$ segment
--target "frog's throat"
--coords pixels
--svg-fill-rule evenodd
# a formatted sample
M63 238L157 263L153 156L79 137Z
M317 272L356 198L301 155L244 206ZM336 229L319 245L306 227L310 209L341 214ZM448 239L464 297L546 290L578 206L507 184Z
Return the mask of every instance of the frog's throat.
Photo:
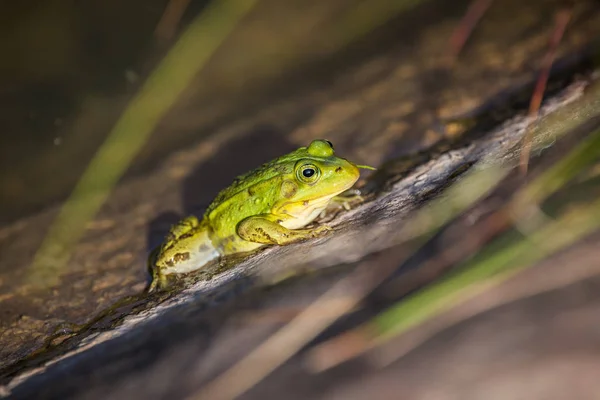
M298 229L307 225L317 218L320 214L327 206L333 197L334 197L340 193L337 193L307 202L300 201L286 204L282 207L286 209L286 214L294 218L285 221L280 224L289 229Z

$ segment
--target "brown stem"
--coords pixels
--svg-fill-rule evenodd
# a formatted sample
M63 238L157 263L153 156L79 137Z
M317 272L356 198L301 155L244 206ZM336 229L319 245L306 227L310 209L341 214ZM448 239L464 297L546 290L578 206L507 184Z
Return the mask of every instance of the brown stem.
M541 69L530 103L528 115L530 119L530 124L538 118L539 111L545 91L551 68L555 58L557 49L564 34L567 25L571 17L571 9L561 9L555 16L555 26L550 40L549 47L542 62ZM529 126L523 140L520 158L520 172L523 177L527 174L528 166L532 143L532 130Z

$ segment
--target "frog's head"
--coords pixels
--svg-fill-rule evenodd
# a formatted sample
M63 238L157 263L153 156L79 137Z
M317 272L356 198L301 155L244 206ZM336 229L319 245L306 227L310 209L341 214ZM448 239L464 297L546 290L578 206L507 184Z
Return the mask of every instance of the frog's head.
M325 207L331 198L352 187L359 177L359 166L335 155L332 143L326 140L313 140L308 147L302 148L295 153L293 170L281 187L281 201L278 205L282 212L301 218L311 215Z
M305 156L297 161L294 168L294 175L300 189L299 194L307 195L310 197L331 196L336 195L352 187L359 177L359 170L357 166L343 158L337 157L334 152L333 144L326 140L314 140L306 149Z

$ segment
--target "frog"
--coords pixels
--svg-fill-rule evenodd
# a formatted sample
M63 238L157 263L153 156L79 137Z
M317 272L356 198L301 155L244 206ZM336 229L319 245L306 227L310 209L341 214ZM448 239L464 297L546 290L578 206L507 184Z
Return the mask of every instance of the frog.
M332 202L339 201L340 195L351 188L360 177L359 169L375 169L369 166L356 164L335 155L333 143L325 139L316 139L305 147L301 147L236 178L231 185L219 192L200 219L192 215L183 219L172 227L162 244L149 256L148 264L152 277L150 292L168 287L169 277L198 270L214 259L231 255L248 253L266 246L275 245L282 246L322 236L333 230L327 225L308 227Z

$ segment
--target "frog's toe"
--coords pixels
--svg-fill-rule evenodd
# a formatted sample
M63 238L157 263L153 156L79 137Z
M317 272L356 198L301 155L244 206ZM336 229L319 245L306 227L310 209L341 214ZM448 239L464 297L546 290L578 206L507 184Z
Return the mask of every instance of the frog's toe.
M147 293L152 293L156 292L159 288L160 285L159 284L157 279L153 279L148 288L147 289Z
M333 198L332 203L342 207L347 211L352 209L353 203L359 204L363 202L364 200L363 196L359 194L351 194L345 195L337 196Z
M322 236L333 230L333 228L329 226L325 225L322 225L317 228L313 230L313 237L317 237Z
M151 293L158 292L166 288L167 286L167 277L164 275L157 273L156 272L153 276L152 281L148 287L147 289L147 293Z

